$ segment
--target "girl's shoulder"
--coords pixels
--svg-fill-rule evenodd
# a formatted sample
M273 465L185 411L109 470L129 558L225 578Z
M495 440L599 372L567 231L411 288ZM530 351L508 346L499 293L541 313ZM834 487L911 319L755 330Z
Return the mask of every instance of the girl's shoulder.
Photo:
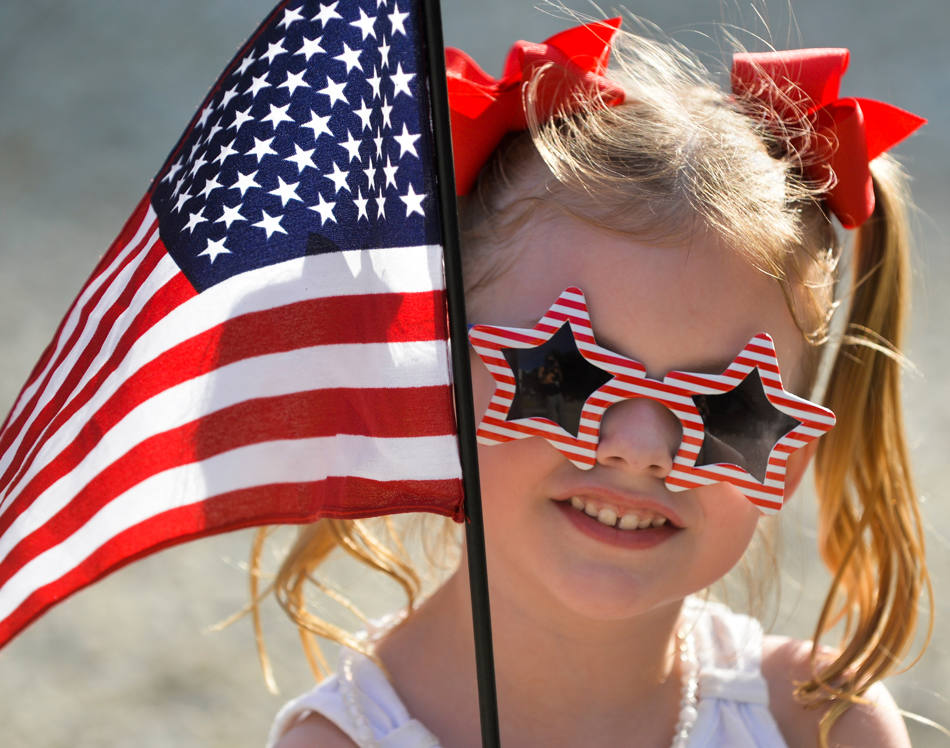
M317 684L314 688L289 702L280 711L272 724L267 744L268 748L350 748L355 745L386 745L419 748L435 748L439 742L424 726L410 715L379 663L371 656L342 646L339 655L336 673Z
M321 714L313 713L298 722L288 730L273 744L273 748L354 748L357 744L330 720Z
M768 635L763 638L762 655L762 672L769 686L770 709L790 748L816 745L820 720L827 710L807 708L794 699L794 684L810 680L812 671L810 660L811 642L780 636ZM854 705L837 720L830 734L830 745L859 746L863 748L908 748L911 744L898 707L883 683L877 682L866 693L864 703Z

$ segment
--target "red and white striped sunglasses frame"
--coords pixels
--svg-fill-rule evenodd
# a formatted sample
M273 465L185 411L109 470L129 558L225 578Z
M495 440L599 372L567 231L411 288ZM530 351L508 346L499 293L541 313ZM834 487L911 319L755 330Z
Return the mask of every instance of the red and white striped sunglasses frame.
M541 436L579 468L588 469L594 467L602 417L609 406L629 398L644 397L661 403L675 414L682 427L682 439L665 482L669 490L680 491L720 482L731 483L764 512L777 512L785 499L785 481L788 456L828 431L835 423L835 415L828 409L785 391L772 338L764 332L754 336L722 374L671 371L661 381L648 378L645 367L639 362L601 347L595 342L584 293L577 287L567 288L532 330L474 324L469 333L470 341L494 379L496 388L476 433L479 444L492 445L532 436ZM538 347L568 322L579 352L588 362L612 375L611 379L597 389L584 402L577 437L547 418L535 416L508 420L516 388L512 370L501 350ZM718 395L735 388L757 367L766 397L773 407L800 422L782 437L771 448L764 477L761 481L738 465L723 462L699 466L695 464L705 436L704 422L692 398L696 395Z

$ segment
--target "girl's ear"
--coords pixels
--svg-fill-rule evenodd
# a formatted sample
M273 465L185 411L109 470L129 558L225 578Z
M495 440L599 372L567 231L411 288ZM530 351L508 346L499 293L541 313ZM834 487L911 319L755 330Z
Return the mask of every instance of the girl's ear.
M785 501L790 500L801 481L808 467L815 455L818 444L818 439L814 439L802 448L790 455L787 463L787 467L785 485Z

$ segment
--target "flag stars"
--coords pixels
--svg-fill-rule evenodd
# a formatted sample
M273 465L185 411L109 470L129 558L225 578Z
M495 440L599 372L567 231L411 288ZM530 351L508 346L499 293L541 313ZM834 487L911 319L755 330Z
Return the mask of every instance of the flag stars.
M319 115L314 110L310 122L301 125L302 128L309 128L313 130L313 136L315 141L322 133L332 137L333 134L328 125L331 117Z
M393 10L389 15L389 19L392 35L400 33L406 36L405 21L408 17L408 13L399 11L398 5L394 5Z
M216 123L211 127L203 138L201 142L208 143L224 128L220 124Z
M293 118L286 113L290 105L289 103L280 107L270 104L270 111L268 115L262 118L261 122L271 122L275 131L282 122L294 122Z
M305 69L297 73L291 73L288 69L286 80L277 87L280 88L287 88L290 95L292 96L297 89L303 87L309 87L309 84L304 81L304 76L307 71Z
M349 133L346 141L339 143L340 146L347 150L349 157L348 161L361 160L359 154L359 149L362 142L358 139L354 138L352 133Z
M306 168L309 167L316 169L316 166L313 160L314 149L305 150L295 143L294 145L295 151L295 155L287 157L286 160L295 164L299 174Z
M204 206L202 206L198 212L191 213L188 221L183 228L191 233L197 225L208 220L203 214L204 212Z
M383 143L384 139L379 130L377 129L376 135L373 139L375 145L377 157L381 158L383 154Z
M414 213L425 216L424 210L422 208L422 202L425 198L427 194L416 194L410 182L407 194L399 196L406 206L406 216L407 218Z
M391 115L394 106L389 103L387 99L384 96L381 108L381 112L383 120L383 126L392 128Z
M338 83L327 77L327 86L318 92L329 97L331 109L337 102L348 102L343 92L347 82L346 80Z
M314 54L325 54L325 50L321 47L322 37L318 37L314 39L303 39L301 48L297 51L296 55L304 55L306 60L309 61Z
M170 167L168 171L161 181L163 183L170 183L176 176L183 166L180 158L179 161L174 164Z
M376 198L373 198L377 208L377 217L380 219L386 219L385 206L386 199L383 193L382 189L380 189L377 194Z
M318 194L319 200L317 206L310 206L310 210L317 212L321 218L321 225L324 225L328 221L336 223L336 220L333 214L333 210L336 204L335 202L325 200L322 194Z
M256 97L259 91L269 85L266 80L268 74L266 71L263 75L253 77L252 81L245 93L250 93L252 97Z
M264 229L267 239L270 239L273 233L287 233L280 224L282 216L276 215L272 216L262 209L262 219L258 222L253 224L254 227L258 227Z
M371 121L371 117L374 110L370 107L369 107L364 98L361 108L354 110L354 113L360 118L363 130L372 130Z
M354 198L354 203L357 208L358 212L357 220L364 219L369 220L367 210L368 198L364 198L361 193L361 191L358 187L357 197Z
M224 222L227 230L229 230L234 221L247 221L240 213L241 203L236 206L232 206L222 205L223 211L222 215L214 221L215 223Z
M232 187L240 190L242 197L244 196L247 190L252 187L261 188L261 186L255 179L258 173L258 169L248 174L238 172L236 183Z
M208 239L206 247L198 256L208 256L209 260L212 264L219 255L232 252L225 245L226 237L216 240Z
M291 24L297 21L304 20L304 18L300 13L298 9L286 9L283 17L278 24L279 27L289 28Z
M199 119L196 126L199 129L204 127L208 120L212 112L212 107L205 107L202 111Z
M392 186L396 187L395 175L398 169L398 164L393 165L388 155L387 156L387 162L383 169L386 181L386 187Z
M268 193L280 197L283 208L291 200L295 200L303 202L296 192L299 182L290 184L286 182L279 176L277 178L279 184L277 188Z
M176 204L172 209L176 212L180 212L182 208L188 200L190 200L192 196L189 192L186 191L178 196Z
M237 90L233 88L229 88L223 93L222 99L219 103L217 108L221 110L225 110L230 102L237 94Z
M269 43L267 52L262 55L262 58L267 59L269 64L272 64L274 59L278 56L287 52L281 41L273 43Z
M373 93L373 99L380 98L380 87L382 79L379 75L378 69L376 69L372 77L367 78L367 82L371 86Z
M366 41L369 36L376 38L376 33L374 27L376 16L368 16L362 8L359 9L360 19L350 22L350 25L359 28L362 34L362 41Z
M252 120L255 118L250 114L251 106L244 110L235 110L235 119L227 129L235 128L236 132L247 122Z
M204 187L200 192L199 195L206 200L213 190L223 186L217 180L217 174L206 180Z
M214 159L214 163L222 165L227 158L238 153L238 151L231 147L233 140L232 143L227 143L222 145L218 154Z
M201 168L208 163L208 160L203 156L194 161L190 170L189 169L189 173L193 178Z
M339 164L334 163L334 171L324 175L324 178L331 180L335 186L335 193L338 193L343 190L350 192L347 182L348 172L341 170Z
M339 55L335 56L333 59L342 61L346 66L346 71L347 75L355 68L363 72L359 60L361 53L361 49L352 49L343 41L343 52Z
M243 76L246 72L258 59L252 53L243 58L237 72L237 77Z
M412 94L408 84L416 74L403 72L401 63L397 63L397 72L391 75L391 79L394 85L394 100L400 93L404 93L411 98Z
M253 154L256 158L259 163L265 155L277 155L276 151L271 146L271 144L275 138L273 137L265 140L254 137L255 142L255 146L248 151L247 155Z
M187 181L188 177L183 173L176 182L175 186L172 192L172 196L177 196L184 186L186 181Z
M321 22L323 28L325 28L329 21L335 19L340 19L343 17L335 11L338 4L338 0L332 3L325 5L321 5L320 10L314 18Z
M420 134L413 134L409 133L406 125L404 122L402 133L394 136L395 141L400 145L400 159L407 153L410 153L418 158L418 154L416 148L415 141L420 138Z
M389 64L390 45L387 40L379 44L378 48L381 58L381 69L388 68Z
M375 184L378 170L376 166L373 163L371 158L367 167L363 170L366 176L368 184L368 189L371 191Z

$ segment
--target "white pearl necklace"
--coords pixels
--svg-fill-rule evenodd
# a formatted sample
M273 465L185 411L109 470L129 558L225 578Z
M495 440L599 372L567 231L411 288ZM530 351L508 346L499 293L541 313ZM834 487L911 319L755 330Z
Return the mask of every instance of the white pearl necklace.
M671 748L685 748L694 725L698 717L699 684L700 668L696 652L695 641L692 632L694 621L686 621L680 625L676 633L677 653L681 666L682 688L678 720L675 729Z
M698 717L699 685L700 668L696 650L693 630L694 621L685 621L676 631L677 654L680 664L682 681L680 707L671 748L685 748L694 725ZM353 670L353 653L344 650L341 657L339 678L344 702L353 724L356 728L358 745L362 748L376 748L378 744L373 735L373 731L358 701Z

